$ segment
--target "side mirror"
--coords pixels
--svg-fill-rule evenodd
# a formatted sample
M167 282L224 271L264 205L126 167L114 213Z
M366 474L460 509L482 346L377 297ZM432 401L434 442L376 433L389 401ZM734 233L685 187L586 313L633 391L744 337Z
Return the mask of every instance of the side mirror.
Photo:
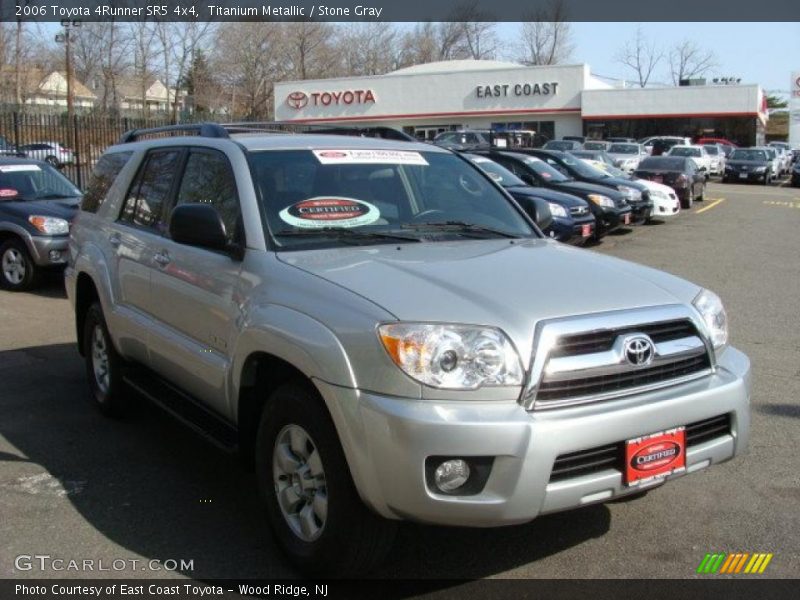
M546 230L552 224L553 218L548 201L540 198L532 197L527 197L520 204L523 209L542 231Z
M178 243L215 250L228 250L228 243L224 224L217 210L212 205L197 203L178 205L172 211L169 223L169 232L172 239Z

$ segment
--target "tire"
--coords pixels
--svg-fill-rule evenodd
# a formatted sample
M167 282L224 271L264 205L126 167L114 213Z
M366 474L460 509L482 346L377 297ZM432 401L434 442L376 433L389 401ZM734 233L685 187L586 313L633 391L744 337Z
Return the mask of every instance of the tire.
M20 239L12 238L0 246L0 287L10 291L23 291L31 289L39 282L41 271L34 263L25 245Z
M259 493L270 525L280 547L292 563L303 572L318 576L344 577L361 575L379 564L391 548L397 524L373 514L362 502L354 485L334 424L321 399L311 385L303 382L290 382L280 387L271 394L261 415L256 442L256 474Z
M691 209L693 205L694 197L693 199L694 193L692 189L688 190L687 199L680 201L682 209Z
M767 173L764 177L763 185L766 186L770 185L771 181L771 179L769 175Z
M118 354L111 340L100 303L96 302L89 307L84 322L83 337L85 366L90 388L93 405L103 414L110 417L118 418L126 415L129 408L129 392L123 380L125 365L124 361Z
M58 168L60 164L56 156L48 156L45 158L45 162L49 163L52 167Z
M699 196L695 199L698 201L705 201L706 184L704 183L701 188L701 192Z

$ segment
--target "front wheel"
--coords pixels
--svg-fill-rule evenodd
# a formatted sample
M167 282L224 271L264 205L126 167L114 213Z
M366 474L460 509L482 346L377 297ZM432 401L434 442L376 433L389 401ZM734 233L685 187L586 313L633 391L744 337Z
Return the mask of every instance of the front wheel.
M361 575L379 564L391 547L397 525L374 514L362 503L354 484L332 420L323 402L311 385L304 383L288 383L277 389L269 398L262 413L256 441L256 469L258 488L271 527L282 549L294 565L309 574L341 577Z
M701 188L701 190L700 194L697 198L697 201L704 201L705 199L706 186L704 183Z
M0 248L0 287L12 291L25 291L35 286L39 279L40 273L23 242L18 239L8 239Z

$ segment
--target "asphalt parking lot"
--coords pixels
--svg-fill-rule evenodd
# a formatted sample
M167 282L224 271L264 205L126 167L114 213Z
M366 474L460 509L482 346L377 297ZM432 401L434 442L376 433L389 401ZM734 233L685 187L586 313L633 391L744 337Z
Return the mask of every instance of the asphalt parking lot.
M666 270L716 291L724 299L731 323L732 343L750 355L754 369L753 417L750 453L729 463L675 481L635 501L596 506L541 518L525 526L484 530L404 525L386 565L376 576L391 578L459 578L692 577L706 552L770 552L775 554L763 577L796 577L800 569L800 477L797 458L800 412L800 188L710 184L706 201L668 221L611 235L593 250ZM83 363L75 348L71 310L57 277L43 288L27 294L0 294L0 577L163 577L169 573L142 570L150 559L193 560L193 568L173 575L197 578L275 578L296 576L280 556L255 503L254 476L154 408L144 407L128 422L106 421L88 403ZM68 559L141 561L118 571L95 572L16 570L15 556L38 554Z

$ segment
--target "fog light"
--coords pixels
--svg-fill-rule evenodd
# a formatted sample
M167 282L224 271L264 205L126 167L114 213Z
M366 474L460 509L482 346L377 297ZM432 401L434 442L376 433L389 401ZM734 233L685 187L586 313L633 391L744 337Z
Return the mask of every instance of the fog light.
M61 251L57 250L50 250L49 253L49 257L51 261L57 261L61 259Z
M452 492L465 484L470 476L470 468L467 462L461 459L452 459L441 463L436 469L434 475L434 480L436 485L441 491L448 492Z

